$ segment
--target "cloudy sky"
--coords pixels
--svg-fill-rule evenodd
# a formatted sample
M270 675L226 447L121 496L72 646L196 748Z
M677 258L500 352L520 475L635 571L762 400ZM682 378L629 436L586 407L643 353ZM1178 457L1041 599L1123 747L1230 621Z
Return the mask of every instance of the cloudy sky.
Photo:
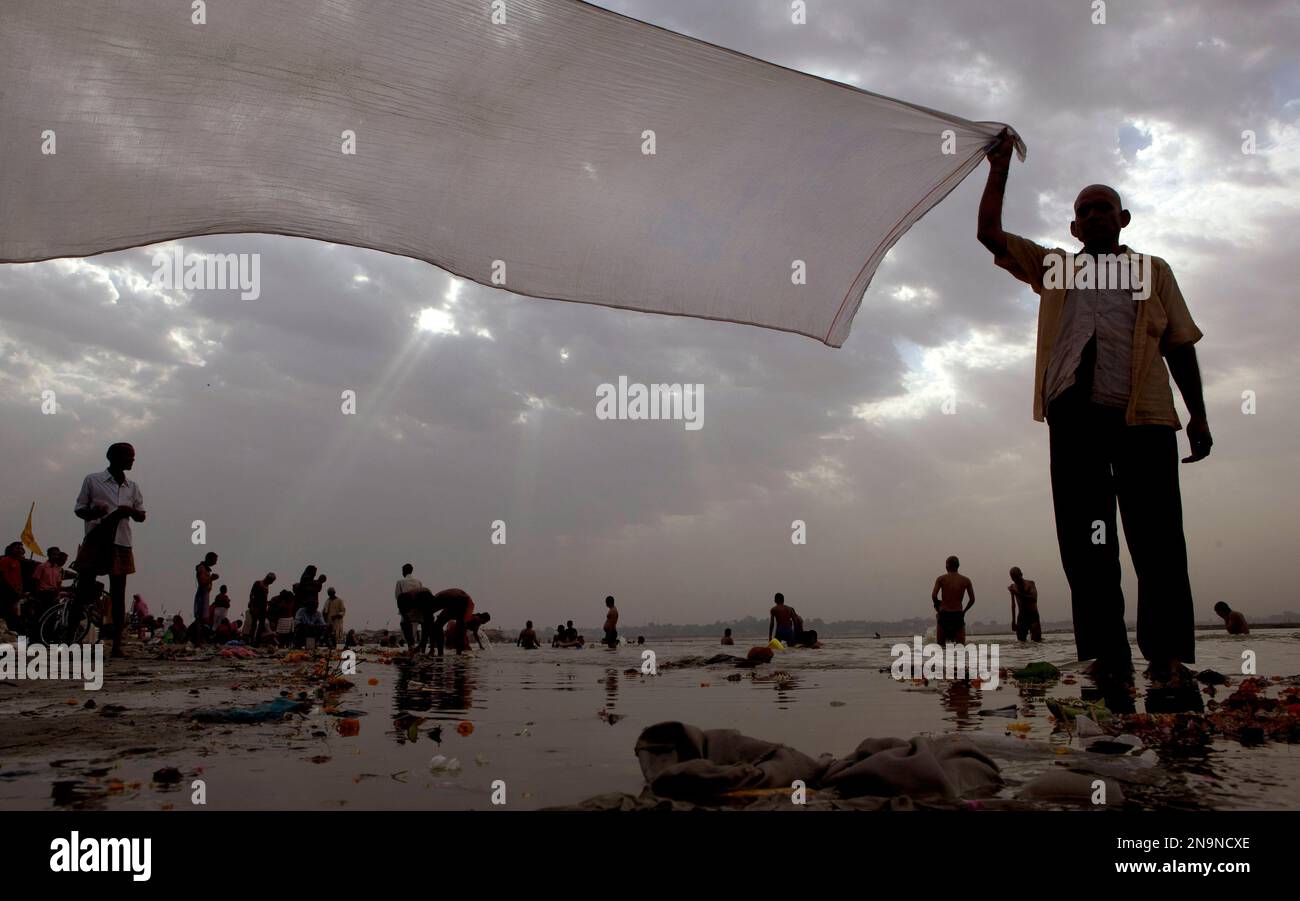
M393 618L392 583L407 560L430 587L462 586L505 625L599 622L606 593L617 596L626 623L710 621L763 613L777 590L810 617L893 619L922 614L945 555L958 553L978 592L974 619L1007 618L1006 569L1018 563L1039 585L1045 619L1068 618L1068 594L1055 544L1047 468L1047 427L1031 419L1036 296L995 266L973 236L984 165L893 248L870 288L843 349L757 328L529 299L455 280L433 266L376 252L282 237L234 236L184 241L186 252L260 252L262 298L243 302L228 292L160 292L150 287L152 249L0 268L0 452L7 465L0 501L15 538L33 500L38 540L72 549L81 531L70 510L83 475L100 468L109 442L132 441L150 518L135 530L138 573L130 584L158 609L188 613L193 592L191 521L201 519L241 612L251 579L273 568L286 584L315 562L347 600L352 621L378 626ZM1105 26L1091 25L1088 2L809 0L808 25L791 26L785 0L611 0L602 6L760 58L971 119L1011 122L1030 146L1027 163L1013 162L1004 226L1041 242L1070 248L1071 201L1082 185L1104 181L1118 187L1134 217L1125 242L1170 261L1205 339L1198 345L1215 448L1210 459L1181 469L1198 620L1220 599L1259 616L1300 607L1288 590L1298 528L1296 236L1300 231L1300 15L1294 2L1110 2ZM622 375L633 381L704 384L704 428L688 432L679 423L597 421L595 388ZM358 416L340 415L340 392L357 391ZM41 391L56 390L61 412L41 415ZM807 545L791 544L794 519L807 522ZM1258 413L1242 414L1242 391L1256 392ZM491 543L493 520L506 522L506 545ZM1257 133L1258 152L1241 152L1245 129ZM1125 553L1126 590L1132 612L1136 591ZM955 392L955 416L940 407Z

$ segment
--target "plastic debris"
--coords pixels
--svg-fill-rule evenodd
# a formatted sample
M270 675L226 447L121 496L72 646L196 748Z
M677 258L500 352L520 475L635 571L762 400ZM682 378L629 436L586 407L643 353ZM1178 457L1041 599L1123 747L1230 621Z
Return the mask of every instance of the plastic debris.
M249 724L282 719L285 715L296 712L304 712L311 706L305 702L282 698L277 698L269 702L251 707L241 708L202 708L194 711L193 717L197 722Z
M1103 726L1109 722L1113 716L1111 712L1103 701L1090 702L1074 698L1050 698L1046 698L1046 705L1053 716L1068 728L1072 728L1076 718L1083 715L1095 723Z
M430 759L429 770L431 773L439 775L444 774L455 774L460 772L461 766L457 758L448 758L443 755L436 755Z
M1075 720L1078 736L1082 739L1106 734L1104 730L1095 722L1085 715L1078 715Z
M1002 716L1014 718L1018 716L1019 711L1017 705L1013 704L1004 707L991 709L980 710L978 715L985 716Z

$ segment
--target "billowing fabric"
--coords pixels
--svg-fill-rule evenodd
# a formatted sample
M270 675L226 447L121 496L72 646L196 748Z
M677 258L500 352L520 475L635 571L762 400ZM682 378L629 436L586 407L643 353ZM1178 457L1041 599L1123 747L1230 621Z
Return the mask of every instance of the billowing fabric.
M91 254L198 235L262 232L314 238L422 259L463 277L525 295L756 325L805 335L841 346L875 269L891 246L977 165L1003 125L972 122L782 68L572 0L508 0L503 23L484 0L227 0L206 4L206 24L194 24L191 3L161 0L4 0L0 19L0 262L20 262Z

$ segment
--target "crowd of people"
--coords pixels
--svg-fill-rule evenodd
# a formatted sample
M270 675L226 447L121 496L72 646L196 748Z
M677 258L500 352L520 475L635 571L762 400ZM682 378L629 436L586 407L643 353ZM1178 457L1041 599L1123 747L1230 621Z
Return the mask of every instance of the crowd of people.
M939 575L934 582L931 599L936 615L936 641L940 644L955 643L964 645L966 638L965 614L975 605L975 595L972 581L960 572L960 559L954 555L945 560L945 572ZM1041 618L1038 610L1039 596L1035 581L1025 578L1020 567L1012 566L1009 572L1011 581L1008 587L1011 603L1011 629L1021 642L1031 639L1036 642L1042 642ZM1214 608L1215 613L1224 620L1226 631L1233 635L1249 634L1249 627L1243 614L1230 608L1226 602L1217 602Z
M578 649L586 648L587 643L586 638L579 633L572 620L557 626L551 640L551 648ZM605 601L605 618L603 626L604 635L600 643L610 648L618 647L622 643L617 630L619 615L615 600L612 596L606 596ZM541 648L542 644L532 620L528 620L514 643L518 646L529 650ZM645 642L644 636L638 636L635 643L642 646Z
M141 488L127 476L135 461L134 446L115 443L107 451L108 468L84 477L73 513L84 522L85 533L73 565L59 547L51 546L40 563L23 553L31 535L7 545L0 559L0 618L8 630L38 638L40 619L63 598L75 608L100 603L104 576L108 584L108 601L100 616L112 641L112 656L122 656L121 641L129 623L141 640L202 645L210 642L306 646L318 642L354 645L355 633L343 631L347 607L334 588L324 589L328 577L309 564L291 587L270 595L278 576L272 571L251 584L246 617L231 619L231 594L215 570L220 555L208 551L195 566L195 591L190 624L179 613L169 622L154 616L141 596L135 594L128 621L125 599L127 577L135 572L131 524L146 521ZM404 643L412 654L435 653L441 657L448 647L460 652L487 648L479 629L491 620L489 612L476 610L472 597L459 587L432 592L413 576L414 565L407 563L394 589ZM931 589L938 643L966 642L965 615L975 603L973 583L959 571L958 557L951 556ZM1010 569L1011 625L1019 640L1042 641L1037 585L1014 566ZM805 630L803 618L777 593L769 613L769 638L796 647L821 647L816 630ZM613 596L606 597L602 644L612 648L621 643L618 633L619 612ZM552 648L584 648L587 642L570 621L556 628ZM1230 635L1250 632L1245 617L1221 601L1214 607ZM530 619L514 643L525 649L541 648L541 640ZM732 646L731 629L727 629L720 643Z

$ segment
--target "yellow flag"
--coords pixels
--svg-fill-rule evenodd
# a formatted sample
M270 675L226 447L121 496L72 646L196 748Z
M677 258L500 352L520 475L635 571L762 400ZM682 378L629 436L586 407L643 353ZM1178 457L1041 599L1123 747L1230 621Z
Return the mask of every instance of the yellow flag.
M21 534L21 541L24 547L34 554L40 556L46 556L35 540L32 529L32 514L34 510L34 501L29 510L26 524Z

